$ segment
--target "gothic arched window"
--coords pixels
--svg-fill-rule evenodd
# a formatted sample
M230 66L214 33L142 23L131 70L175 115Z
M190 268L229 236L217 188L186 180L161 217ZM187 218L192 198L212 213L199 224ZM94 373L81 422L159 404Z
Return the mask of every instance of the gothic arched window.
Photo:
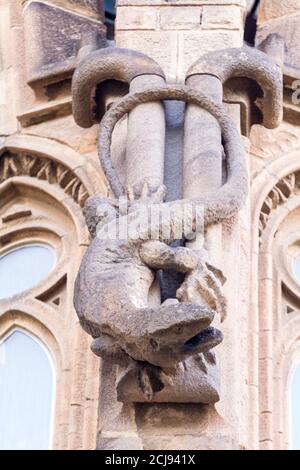
M13 330L0 345L0 450L42 450L51 448L53 410L54 392L54 369L48 353L41 343L22 330Z
M0 192L1 196L0 219L0 449L69 449L94 448L96 437L96 425L98 401L97 391L99 378L97 358L89 352L89 346L79 325L72 304L75 277L89 238L82 211L82 207L89 194L95 192L87 177L81 156L68 147L51 140L22 137L21 142L16 138L13 142L13 150L0 146ZM79 395L75 386L78 377L82 377L83 393ZM93 368L94 384L86 380ZM88 421L86 434L82 433L82 425ZM82 351L80 358L76 356L78 350ZM50 151L49 155L44 153L45 147ZM73 402L80 404L74 408Z

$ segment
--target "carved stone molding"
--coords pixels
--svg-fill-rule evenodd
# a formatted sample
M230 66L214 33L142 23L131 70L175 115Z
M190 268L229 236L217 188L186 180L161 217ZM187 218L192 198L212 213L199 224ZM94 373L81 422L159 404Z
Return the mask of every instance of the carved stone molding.
M299 228L300 200L299 184L300 178L299 166L297 163L298 152L281 158L268 168L268 175L281 175L267 196L266 201L268 205L263 205L263 212L266 216L265 225L261 238L261 245L257 260L258 278L258 288L259 350L259 356L260 424L261 428L260 445L261 449L272 448L287 449L289 444L289 397L287 391L293 360L291 352L296 347L299 354L299 309L300 287L293 268L294 262L299 253L300 232ZM284 167L288 174L282 178ZM295 158L294 167L289 163Z
M272 189L265 200L260 213L259 230L259 236L261 237L264 230L265 229L273 211L286 202L292 196L298 193L300 189L300 171L293 173L286 176L277 183Z
M72 197L75 202L82 208L88 196L88 191L77 175L71 170L62 164L43 156L26 153L22 153L22 154L5 151L0 158L0 183L1 183L10 178L18 176L28 176L46 181L50 184L56 184L68 195Z

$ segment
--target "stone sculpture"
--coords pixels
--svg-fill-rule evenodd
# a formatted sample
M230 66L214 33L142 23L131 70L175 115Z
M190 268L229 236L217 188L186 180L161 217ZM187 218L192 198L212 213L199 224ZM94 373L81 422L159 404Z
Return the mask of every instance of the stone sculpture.
M198 231L197 215L202 207L204 228L231 219L242 206L247 196L248 182L244 148L237 128L220 101L214 99L210 89L206 94L190 84L190 77L207 75L206 80L217 80L222 84L231 77L240 76L255 79L262 88L263 98L260 103L264 126L275 127L281 119L281 69L262 52L248 48L226 50L201 58L187 73L187 85L168 85L160 68L153 60L139 53L123 49L108 48L93 52L82 60L75 72L73 80L73 111L76 122L86 128L101 120L98 143L100 161L116 199L104 199L97 196L88 199L85 206L86 221L93 239L85 255L76 281L74 302L82 327L93 337L92 350L104 359L109 358L119 364L119 373L116 384L119 400L125 402L192 402L215 403L219 398L215 356L211 350L222 341L222 332L211 326L217 312L223 320L226 310L226 302L221 288L225 280L221 272L210 264L209 260L185 246L172 246L173 241L187 237L184 227L190 222L193 233ZM124 188L112 163L110 150L113 130L118 121L139 106L151 102L159 103L164 100L176 100L195 105L213 117L216 136L222 142L226 157L227 181L214 193L176 201L164 202L165 191L159 176L144 182ZM176 298L170 298L157 307L148 304L150 290L158 270L173 269L185 276L176 293ZM112 105L106 112L100 105L101 84L112 79L127 83L130 92ZM149 238L148 213L155 206L161 215L151 222L151 231L157 235ZM142 89L130 89L132 81L147 76L147 86ZM153 166L161 167L161 155L156 154ZM162 215L166 209L171 216L165 220ZM116 236L112 240L109 235L116 229ZM123 209L123 200L127 200L127 211ZM184 209L188 204L191 210L187 213ZM123 237L125 232L136 236Z

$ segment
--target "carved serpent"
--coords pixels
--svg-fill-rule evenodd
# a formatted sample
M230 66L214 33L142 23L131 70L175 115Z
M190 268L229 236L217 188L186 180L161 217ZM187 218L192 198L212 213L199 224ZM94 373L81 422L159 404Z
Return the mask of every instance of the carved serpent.
M100 356L110 355L121 362L125 352L133 359L168 368L190 356L210 349L222 340L222 334L209 326L217 311L224 311L224 300L221 293L221 283L215 271L187 248L172 249L166 243L173 241L179 227L184 227L186 215L181 208L190 203L195 215L198 207L203 207L205 226L223 221L233 216L243 204L247 193L247 173L243 146L238 131L222 105L218 105L198 91L182 86L166 86L128 95L112 106L102 119L99 133L98 148L102 166L116 196L124 195L124 190L112 165L110 151L112 132L119 119L140 103L169 99L186 101L200 106L212 114L219 121L227 157L227 181L216 194L190 201L177 201L163 204L163 209L168 208L171 214L170 227L166 227L163 220L158 219L152 228L158 235L157 241L147 241L148 227L142 226L137 238L124 240L117 238L112 240L106 236L115 226L117 217L119 233L124 233L125 224L131 233L138 222L142 206L137 201L132 204L128 215L122 217L116 202L93 197L86 205L86 218L91 232L95 232L95 225L101 220L101 225L85 255L76 282L74 303L82 325L95 339L94 349ZM148 306L148 295L154 280L154 270L165 268L173 268L186 274L185 281L177 293L178 301L169 299L159 307L152 308ZM148 204L158 203L163 192L159 189L144 202ZM193 301L199 292L203 294L204 306ZM164 234L166 228L170 231L167 241ZM104 216L97 216L98 209L103 210ZM195 216L192 221L194 231L197 221ZM187 234L182 232L179 238Z

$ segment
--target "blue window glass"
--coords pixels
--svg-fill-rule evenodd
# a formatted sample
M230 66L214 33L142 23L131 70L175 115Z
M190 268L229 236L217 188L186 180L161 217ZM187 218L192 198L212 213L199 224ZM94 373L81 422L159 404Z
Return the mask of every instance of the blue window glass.
M114 39L114 25L116 14L116 4L115 0L105 0L105 22L107 29L107 37L110 41Z
M107 15L115 15L115 7L116 1L114 0L105 0L105 11Z
M0 257L0 299L7 298L12 296L32 287L45 278L46 278L53 268L55 263L55 254L53 250L46 245L26 245L8 252Z
M51 361L44 347L31 336L20 330L14 330L0 345L0 450L45 450L50 448L53 407L54 374Z

